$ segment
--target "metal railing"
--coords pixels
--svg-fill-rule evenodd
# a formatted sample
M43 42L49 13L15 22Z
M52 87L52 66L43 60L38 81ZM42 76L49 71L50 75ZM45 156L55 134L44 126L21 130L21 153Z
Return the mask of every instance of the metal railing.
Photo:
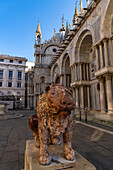
M106 121L111 122L113 123L113 110L109 109L92 108L75 108L74 113L75 111L75 118L79 119L80 121L84 120L87 124L88 120Z

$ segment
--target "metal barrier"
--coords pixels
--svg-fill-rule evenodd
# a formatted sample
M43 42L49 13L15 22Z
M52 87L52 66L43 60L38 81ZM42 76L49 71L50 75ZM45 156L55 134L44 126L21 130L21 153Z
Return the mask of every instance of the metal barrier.
M75 108L75 118L76 116L76 112L80 112L78 114L79 121L80 120L81 122L84 116L84 121L87 123L90 118L91 121L91 117L93 120L95 116L96 117L95 120L97 117L98 120L102 120L103 119L105 121L106 121L105 118L109 121L113 122L113 110L107 109L92 108ZM101 118L99 119L98 117L100 116ZM111 114L106 114L109 113ZM94 113L91 113L92 112Z

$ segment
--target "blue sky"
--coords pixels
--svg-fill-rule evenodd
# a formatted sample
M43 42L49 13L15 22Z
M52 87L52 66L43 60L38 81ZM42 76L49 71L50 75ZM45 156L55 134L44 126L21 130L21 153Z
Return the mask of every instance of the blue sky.
M41 28L42 34L42 42L49 39L53 36L54 32L54 28L55 28L57 32L58 32L62 24L61 21L62 15L63 13L65 18L65 22L68 20L72 25L72 20L75 9L75 0L0 0L0 54L6 54L16 56L25 57L30 61L34 61L34 54L35 32L37 27L38 21L39 19L40 21ZM84 8L85 6L86 8L86 0L82 0ZM80 3L80 0L78 0L78 7Z

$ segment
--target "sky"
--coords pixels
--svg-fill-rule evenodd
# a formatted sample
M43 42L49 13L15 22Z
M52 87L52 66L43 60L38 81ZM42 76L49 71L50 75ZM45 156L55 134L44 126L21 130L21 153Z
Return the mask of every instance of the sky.
M62 26L62 22L61 18L64 13L65 23L66 23L67 19L71 24L72 26L72 21L75 9L75 6L76 0L0 0L0 54L4 54L8 55L21 57L25 57L30 61L34 61L34 52L35 34L38 23L38 19L40 21L40 25L42 33L42 43L46 40L50 39L54 34L54 29L55 27L57 33ZM83 3L83 7L86 7L86 0L82 0ZM78 7L79 9L80 0L78 0Z

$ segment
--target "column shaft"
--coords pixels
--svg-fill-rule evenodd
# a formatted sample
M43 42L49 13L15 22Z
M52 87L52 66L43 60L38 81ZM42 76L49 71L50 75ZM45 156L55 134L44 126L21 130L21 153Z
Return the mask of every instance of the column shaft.
M96 60L97 68L97 72L99 69L99 58L98 51L98 47L97 45L95 50L96 52Z
M81 108L84 108L84 95L83 86L79 87L81 88Z
M75 63L75 81L77 81L77 65Z
M88 85L87 90L87 96L88 104L88 108L90 108L90 87Z
M104 44L104 49L105 61L105 66L108 66L108 59L107 46L107 41L105 39Z
M108 109L113 110L113 98L112 93L111 80L111 76L106 76L106 87L107 97L107 101Z
M87 62L86 66L87 78L88 82L89 80L89 66L88 68L89 64Z
M76 89L76 108L79 108L79 91L77 86Z
M100 95L101 105L101 109L105 109L106 108L105 103L105 94L104 85L104 81L102 79L100 82Z
M83 69L84 81L86 80L86 75L85 72L86 74L85 68L85 64L83 64Z
M82 64L80 64L80 80L82 80Z
M99 45L100 50L100 54L101 64L101 70L104 66L103 54L102 49L102 44Z

